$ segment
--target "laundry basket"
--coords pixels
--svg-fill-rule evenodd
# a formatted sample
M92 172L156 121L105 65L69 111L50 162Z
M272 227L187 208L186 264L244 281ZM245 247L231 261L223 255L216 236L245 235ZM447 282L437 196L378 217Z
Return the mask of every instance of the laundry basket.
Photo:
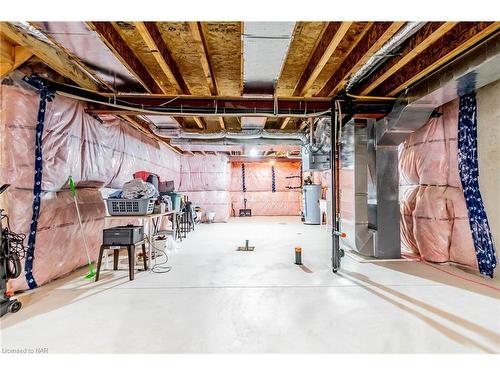
M106 200L109 215L114 216L145 215L150 214L153 212L156 199L157 198L139 199L108 198Z

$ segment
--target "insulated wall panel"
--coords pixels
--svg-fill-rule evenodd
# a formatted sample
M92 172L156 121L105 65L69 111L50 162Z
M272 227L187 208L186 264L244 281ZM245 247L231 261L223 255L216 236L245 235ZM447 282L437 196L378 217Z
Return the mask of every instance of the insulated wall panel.
M134 171L145 170L158 174L162 180L173 180L179 186L180 156L165 145L146 137L125 122L117 119L107 119L101 123L84 112L85 106L80 102L56 95L53 101L47 103L45 126L42 139L43 169L41 204L35 247L33 273L39 286L86 264L82 239L78 225L75 207L68 189L68 176L72 175L77 185L78 197L91 257L94 261L102 239L103 219L106 211L101 195L103 188L121 188L123 183L133 178ZM12 230L19 233L28 233L31 223L33 192L35 133L39 99L36 92L15 86L1 85L2 93L0 104L0 114L2 134L2 158L0 182L12 184L1 204L8 209ZM27 287L23 274L11 284L12 290L19 290Z

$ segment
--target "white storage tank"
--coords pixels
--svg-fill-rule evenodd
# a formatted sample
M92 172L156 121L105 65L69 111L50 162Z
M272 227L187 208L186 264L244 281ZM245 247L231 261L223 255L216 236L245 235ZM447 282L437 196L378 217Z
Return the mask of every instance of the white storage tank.
M319 225L321 221L320 208L319 202L321 194L321 186L315 184L303 185L303 197L304 219L304 223L307 224Z

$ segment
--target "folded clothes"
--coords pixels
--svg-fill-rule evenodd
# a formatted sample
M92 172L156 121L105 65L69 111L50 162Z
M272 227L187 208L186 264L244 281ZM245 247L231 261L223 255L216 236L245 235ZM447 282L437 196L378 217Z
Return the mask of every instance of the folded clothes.
M127 199L151 198L158 197L159 194L153 184L145 182L141 179L137 178L127 182L123 185L122 198Z

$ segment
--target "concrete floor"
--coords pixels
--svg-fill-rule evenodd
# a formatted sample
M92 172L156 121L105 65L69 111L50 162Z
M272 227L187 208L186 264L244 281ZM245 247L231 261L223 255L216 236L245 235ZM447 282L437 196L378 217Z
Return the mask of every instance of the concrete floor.
M225 224L202 224L182 242L180 249L171 256L172 271L165 274L138 272L133 282L128 281L126 270L104 272L98 284L82 280L84 269L19 297L25 305L19 313L5 316L1 321L1 344L3 348L46 348L51 352L147 353L279 352L352 353L500 353L500 291L456 278L420 262L359 263L348 257L343 258L342 269L337 275L330 271L330 238L327 231L316 226L303 226L297 218L282 217L236 218ZM499 288L499 279L490 281L449 266L438 266L441 270L453 272ZM304 267L294 266L294 248L297 244L302 246ZM248 238L256 248L254 252L239 252L234 249L243 243Z

